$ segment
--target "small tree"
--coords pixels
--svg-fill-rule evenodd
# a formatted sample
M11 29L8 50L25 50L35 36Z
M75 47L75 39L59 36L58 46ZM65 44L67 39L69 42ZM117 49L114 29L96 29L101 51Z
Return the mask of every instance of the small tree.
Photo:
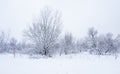
M114 43L115 43L115 40L113 38L113 34L109 33L106 35L106 42L107 46L106 44L107 50L106 48L105 54L108 53L115 53L117 49Z
M107 47L108 43L107 45L107 37L104 35L99 35L98 38L98 42L97 47L99 51L99 54L102 54L100 55L105 54Z
M13 51L14 59L16 55L17 45L17 40L14 38L13 37L10 41L10 46L12 53Z
M62 44L61 49L61 54L63 51L66 55L67 54L72 52L74 48L72 47L74 47L74 43L72 34L70 33L66 33L64 37L61 42L61 46Z
M97 32L98 34L97 30L93 29L95 28L90 28L88 31L88 37L86 38L88 42L87 41L90 51L91 54L93 51L98 51L97 48Z
M7 52L8 48L7 50L8 45L7 47L8 41L8 39L7 34L6 36L4 32L1 32L0 35L0 53Z
M116 54L114 53L118 52L118 50L119 42L117 38L114 39L112 34L110 33L109 33L105 35L101 35L98 37L97 44L98 42L97 47L99 51L99 53L104 54Z
M115 39L115 44L114 42L116 49L117 47L117 51L119 54L120 50L120 33Z
M76 46L77 50L81 52L85 52L89 49L88 45L87 41L88 43L87 39L80 39L82 40L78 40L76 43Z
M57 41L58 38L61 32L61 28L60 27L62 23L61 20L60 13L59 15L58 11L53 11L47 8L46 8L41 12L40 19L39 17L38 21L34 22L30 28L29 26L29 30L26 32L26 36L34 43L35 47L34 49L36 49L35 51L40 54L47 56L48 56L50 52L54 46Z

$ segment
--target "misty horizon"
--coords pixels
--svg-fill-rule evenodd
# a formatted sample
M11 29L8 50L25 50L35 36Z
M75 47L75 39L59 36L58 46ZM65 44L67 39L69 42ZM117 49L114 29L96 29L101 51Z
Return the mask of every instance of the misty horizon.
M119 11L120 5L119 6L120 2L119 0L99 0L101 1L95 0L84 0L86 1L80 0L70 0L62 1L64 0L59 1L51 0L52 1L44 0L22 0L18 1L12 0L3 1L5 0L0 0L0 21L0 29L6 32L6 33L10 33L10 36L17 38L18 40L22 40L24 38L23 35L24 30L26 30L34 21L37 16L39 16L41 9L47 6L53 9L55 9L61 12L62 16L63 24L63 32L71 32L75 38L82 38L86 36L87 34L88 28L95 27L93 28L97 29L100 34L105 34L110 32L114 34L115 35L119 34L120 30L119 31L120 24L120 20L119 22L120 16L120 9Z

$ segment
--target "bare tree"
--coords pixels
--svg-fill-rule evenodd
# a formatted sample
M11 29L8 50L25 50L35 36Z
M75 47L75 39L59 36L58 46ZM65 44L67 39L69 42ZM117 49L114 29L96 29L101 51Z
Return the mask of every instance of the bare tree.
M95 28L90 28L88 31L88 39L87 37L88 41L89 45L88 43L89 47L90 50L91 48L90 53L97 50L97 32L98 34L97 30L93 29Z
M8 36L3 32L1 32L0 35L0 53L7 52L9 50L7 49L8 45L7 47L8 41Z
M57 12L59 11L55 11L48 8L45 8L41 13L41 14L38 20L37 21L33 23L31 27L28 28L30 29L26 32L26 36L34 43L36 51L35 49L35 51L40 54L45 55L47 56L50 52L52 48L55 44L61 32L61 28L60 27L62 23L61 21L61 17L59 13Z
M72 34L70 33L66 33L64 37L61 41L61 49L60 56L61 54L62 53L66 53L64 54L72 53L73 48L74 50L73 46L74 48L74 43Z
M10 47L13 53L15 59L17 47L17 40L15 38L11 38L10 43Z
M114 39L112 34L110 33L105 34L107 35L102 35L98 36L97 41L97 50L99 50L98 53L101 54L116 54L118 52L119 44L119 39L117 37Z
M88 45L87 41L88 43L87 39L79 39L81 40L77 40L76 45L77 50L79 50L79 52L85 52L89 49Z
M115 46L117 47L117 51L119 54L120 50L120 33L115 39Z
M116 53L117 49L115 45L115 39L113 38L113 34L109 33L107 34L106 35L106 42L107 46L106 44L107 50L106 48L105 54L108 53Z

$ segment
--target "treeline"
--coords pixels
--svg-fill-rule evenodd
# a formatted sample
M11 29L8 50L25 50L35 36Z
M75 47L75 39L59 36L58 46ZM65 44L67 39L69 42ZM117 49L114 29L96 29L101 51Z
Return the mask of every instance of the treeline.
M52 10L48 8L46 8L41 11L41 15L39 16L38 20L34 21L32 25L26 30L25 29L24 35L27 39L26 41L18 42L17 39L13 38L8 38L8 36L6 36L4 32L1 32L0 37L0 53L11 53L15 55L16 53L23 54L27 54L32 55L37 54L50 57L57 54L61 55L63 54L67 55L68 54L79 53L83 52L87 52L91 54L100 55L111 55L115 54L115 55L119 53L120 51L120 35L114 37L112 33L108 33L103 35L98 34L98 31L93 28L90 28L89 27L87 36L85 38L76 40L73 36L72 33L66 33L65 35L61 36L60 35L62 31L61 25L62 25L61 15L60 15L58 11Z

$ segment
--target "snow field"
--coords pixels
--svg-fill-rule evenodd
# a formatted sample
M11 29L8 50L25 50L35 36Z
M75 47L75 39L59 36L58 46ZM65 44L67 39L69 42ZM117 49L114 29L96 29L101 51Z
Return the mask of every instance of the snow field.
M120 74L120 58L115 59L114 56L102 56L86 55L82 54L70 55L62 55L61 57L59 56L54 57L50 58L43 58L37 59L29 58L28 56L24 55L21 56L17 55L14 59L13 55L8 54L4 55L2 55L4 54L0 55L0 74Z

